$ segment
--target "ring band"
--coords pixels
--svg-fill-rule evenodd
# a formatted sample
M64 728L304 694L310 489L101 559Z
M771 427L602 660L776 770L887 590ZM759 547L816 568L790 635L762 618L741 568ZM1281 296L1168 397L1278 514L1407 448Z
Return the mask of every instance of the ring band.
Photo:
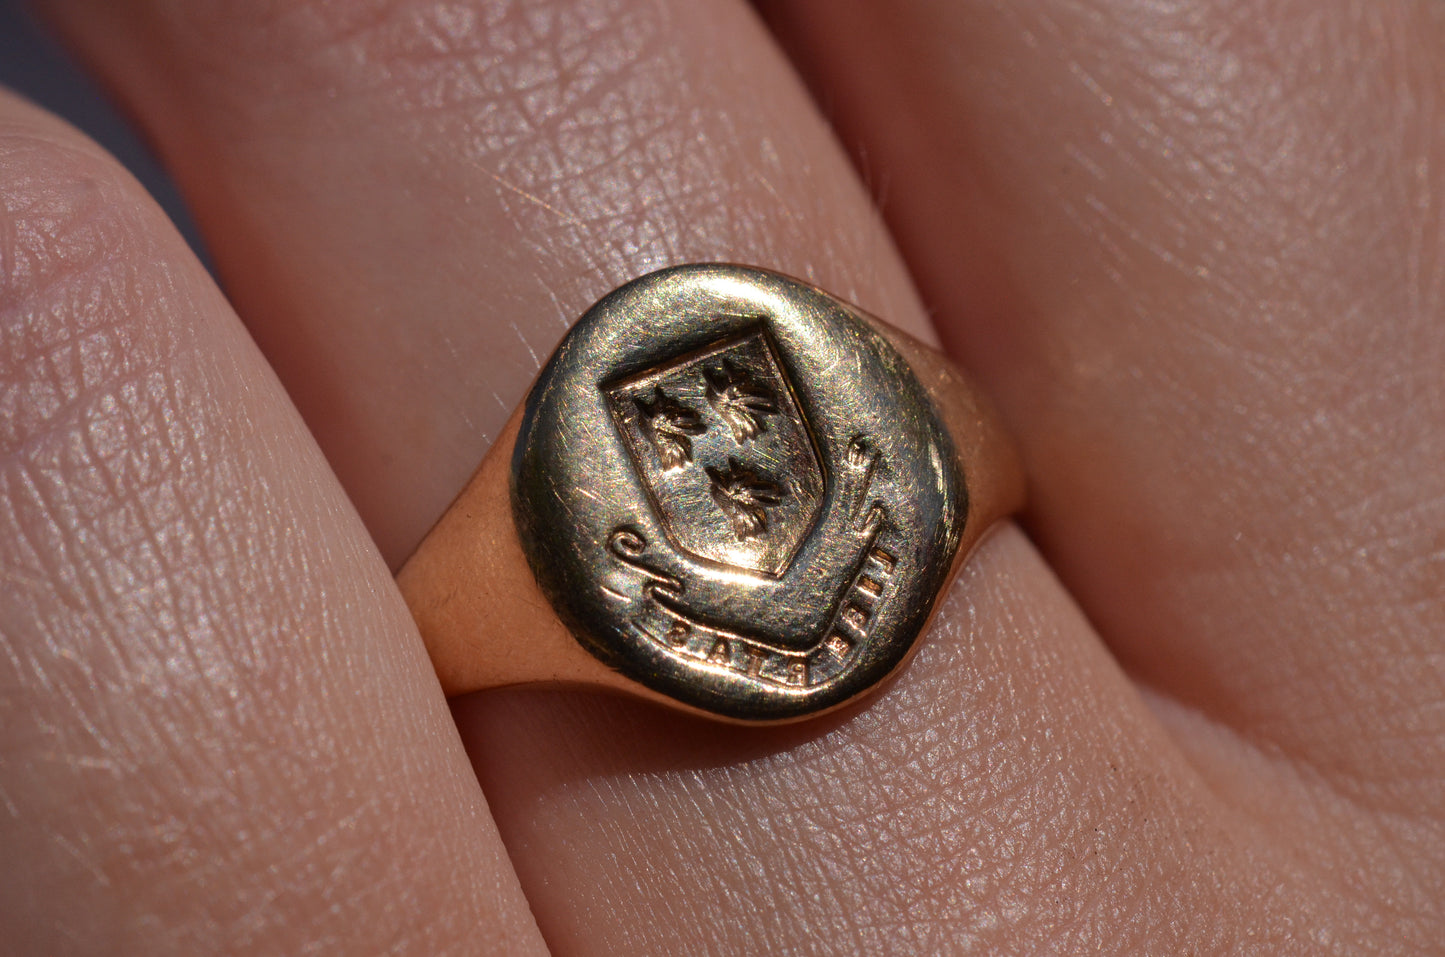
M814 286L772 272L734 265L704 264L670 268L636 279L604 297L570 330L462 493L397 576L447 694L532 682L618 690L726 721L772 723L811 717L852 702L878 687L904 664L960 565L989 527L1023 505L1023 479L1017 456L988 406L942 355Z

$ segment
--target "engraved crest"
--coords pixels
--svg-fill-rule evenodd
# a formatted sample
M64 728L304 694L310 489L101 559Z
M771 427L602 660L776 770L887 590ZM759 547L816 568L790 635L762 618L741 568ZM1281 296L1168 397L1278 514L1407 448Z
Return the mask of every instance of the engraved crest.
M888 333L848 305L804 283L751 267L705 264L676 267L640 278L603 298L574 326L540 374L518 426L510 490L515 528L539 587L580 645L615 672L693 710L745 721L791 720L854 700L895 671L916 641L954 567L970 502L955 447L926 387Z
M612 414L669 540L689 555L773 577L783 572L818 519L825 478L808 427L776 353L762 328L726 339L604 388Z

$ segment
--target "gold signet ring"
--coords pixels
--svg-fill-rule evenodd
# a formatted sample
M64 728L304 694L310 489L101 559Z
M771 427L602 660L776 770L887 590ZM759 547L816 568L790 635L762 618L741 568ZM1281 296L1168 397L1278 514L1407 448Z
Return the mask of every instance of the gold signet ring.
M529 683L603 687L734 722L775 723L810 717L847 704L875 689L906 662L959 566L990 525L1022 506L1023 482L1017 456L986 404L941 354L812 285L771 272L732 265L706 264L669 268L638 278L602 298L567 334L468 485L397 577L447 694Z

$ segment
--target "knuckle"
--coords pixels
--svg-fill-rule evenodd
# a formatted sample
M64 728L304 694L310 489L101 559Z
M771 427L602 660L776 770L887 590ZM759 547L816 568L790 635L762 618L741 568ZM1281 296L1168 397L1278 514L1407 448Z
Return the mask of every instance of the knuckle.
M190 65L215 82L211 92L227 97L228 107L283 112L307 120L321 104L332 112L351 110L370 118L383 111L392 122L410 116L425 124L440 116L477 127L478 147L490 152L518 139L529 139L572 114L627 108L629 91L615 89L616 79L645 59L669 55L657 39L668 31L669 9L666 4L631 4L617 0L588 0L578 3L549 0L481 0L440 5L419 0L361 0L351 3L305 0L257 5L249 0L233 0L213 5L176 5L167 12L173 42L188 50L225 51L228 55L193 56ZM256 95L284 88L286 97Z
M157 547L166 540L167 522L183 512L177 483L197 451L180 367L195 328L174 276L176 248L161 214L121 167L75 133L24 118L0 126L0 578L12 586L0 591L0 659L20 668L0 668L0 683L23 682L57 661L73 663L79 650L129 632L140 622L123 620L149 612L137 595L165 596L160 584L172 561ZM78 679L90 685L97 675L81 673Z
M174 335L152 306L167 283L156 213L140 188L115 163L77 136L73 140L15 127L0 130L0 463L10 466L39 444L59 441L116 399L123 384L139 384L162 356L175 348Z

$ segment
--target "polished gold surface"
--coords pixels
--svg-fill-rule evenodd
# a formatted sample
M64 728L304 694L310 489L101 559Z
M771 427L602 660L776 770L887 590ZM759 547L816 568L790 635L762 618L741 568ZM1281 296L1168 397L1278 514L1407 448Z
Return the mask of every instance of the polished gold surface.
M774 273L731 265L692 265L655 272L617 289L594 306L565 337L486 462L399 577L448 692L522 682L600 685L736 722L790 721L836 708L874 689L907 659L961 559L987 526L1021 504L1021 483L1012 451L976 396L938 354L812 286Z
M774 274L731 266L688 266L647 275L604 298L573 328L539 378L523 419L513 467L513 507L523 546L542 590L582 644L603 663L691 706L746 721L789 718L841 704L885 678L907 655L952 565L967 497L951 441L922 386L892 346L847 306L811 287Z

